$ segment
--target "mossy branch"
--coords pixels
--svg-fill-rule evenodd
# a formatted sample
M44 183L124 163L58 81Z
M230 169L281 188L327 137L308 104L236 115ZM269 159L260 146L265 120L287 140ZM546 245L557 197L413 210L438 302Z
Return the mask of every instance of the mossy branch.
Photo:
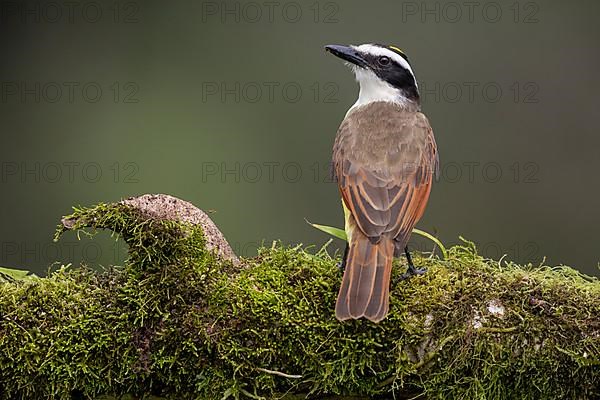
M398 279L402 267L394 269L390 316L378 325L362 320L341 323L335 319L333 310L341 274L337 258L328 254L326 246L313 253L299 246L261 248L257 257L240 261L228 253L225 239L190 216L190 204L167 196L153 196L145 200L81 208L62 221L59 234L68 229L108 229L121 235L129 245L129 257L125 265L97 273L87 268L60 268L45 278L13 279L0 283L0 399L63 399L131 395L139 397L153 395L174 399L281 398L374 398L481 399L600 399L600 282L566 267L525 267L483 259L471 243L449 248L445 260L419 254L414 261L428 269L428 273L405 282ZM163 212L167 204L178 212Z

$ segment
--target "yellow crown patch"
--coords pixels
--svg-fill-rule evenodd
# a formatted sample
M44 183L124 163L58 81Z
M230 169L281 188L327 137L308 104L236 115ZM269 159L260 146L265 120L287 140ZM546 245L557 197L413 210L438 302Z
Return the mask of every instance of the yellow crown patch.
M392 45L388 46L389 48L397 51L403 54L405 53L399 48L395 46L390 46Z

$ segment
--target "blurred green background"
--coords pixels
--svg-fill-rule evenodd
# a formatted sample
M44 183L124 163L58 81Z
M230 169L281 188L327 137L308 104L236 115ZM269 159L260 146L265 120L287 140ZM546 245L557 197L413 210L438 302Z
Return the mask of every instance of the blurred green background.
M209 211L238 254L251 256L262 241L321 245L329 238L305 224L304 219L342 227L342 216L337 189L329 178L329 159L337 127L358 93L350 71L322 49L325 44L389 43L401 47L409 56L421 87L424 111L433 125L441 156L442 174L435 185L426 214L418 227L436 234L447 244L456 243L460 235L478 243L484 256L536 263L569 264L589 274L598 274L599 196L597 173L600 168L598 122L600 3L593 1L475 2L365 1L253 2L210 1L134 2L98 2L0 1L1 90L0 107L1 266L29 268L42 274L54 260L108 265L123 260L124 246L105 235L97 242L68 235L57 245L51 240L56 223L75 205L91 205L146 193L170 193ZM432 244L415 240L414 247L428 250Z

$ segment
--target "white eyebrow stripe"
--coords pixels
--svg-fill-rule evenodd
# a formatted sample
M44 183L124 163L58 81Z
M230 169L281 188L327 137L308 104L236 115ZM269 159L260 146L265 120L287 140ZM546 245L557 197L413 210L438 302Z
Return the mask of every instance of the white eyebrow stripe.
M406 69L410 72L414 79L416 85L416 78L409 63L402 57L393 51L389 49L371 44L364 44L357 46L350 46L360 52L371 54L377 56L385 56L389 57Z

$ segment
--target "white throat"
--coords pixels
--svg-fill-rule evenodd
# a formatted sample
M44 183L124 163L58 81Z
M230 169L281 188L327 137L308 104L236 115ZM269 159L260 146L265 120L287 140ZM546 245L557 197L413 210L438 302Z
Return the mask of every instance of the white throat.
M365 105L374 102L390 102L405 106L409 101L404 95L402 91L392 86L388 83L381 79L373 72L363 68L355 67L353 68L356 79L360 86L359 95L357 100L351 108L351 109Z

